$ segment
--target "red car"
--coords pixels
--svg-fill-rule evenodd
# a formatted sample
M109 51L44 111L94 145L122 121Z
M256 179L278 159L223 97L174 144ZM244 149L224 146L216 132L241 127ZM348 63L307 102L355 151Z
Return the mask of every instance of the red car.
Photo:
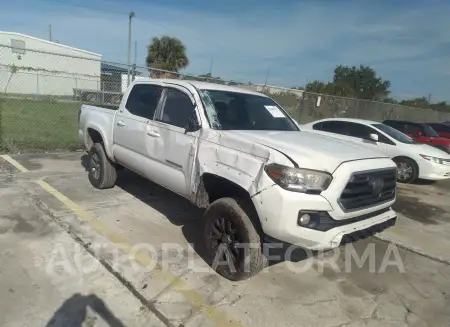
M433 146L442 150L450 154L450 139L440 136L429 124L421 123L417 123L405 121L391 120L384 120L383 123L396 129L407 135L417 142L427 144Z
M438 135L442 137L449 138L450 140L450 126L449 124L441 123L428 123L428 125L432 127L438 134Z

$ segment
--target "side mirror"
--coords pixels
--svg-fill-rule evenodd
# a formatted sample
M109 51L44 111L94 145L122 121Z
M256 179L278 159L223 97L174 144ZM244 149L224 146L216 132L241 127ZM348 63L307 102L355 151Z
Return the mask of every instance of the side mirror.
M197 116L195 110L191 113L188 123L185 128L185 134L189 132L194 132L200 129L201 127L199 122L198 121Z
M370 134L369 135L369 140L376 142L380 141L379 140L378 134L372 133Z
M416 135L420 137L424 134L420 131L417 131Z

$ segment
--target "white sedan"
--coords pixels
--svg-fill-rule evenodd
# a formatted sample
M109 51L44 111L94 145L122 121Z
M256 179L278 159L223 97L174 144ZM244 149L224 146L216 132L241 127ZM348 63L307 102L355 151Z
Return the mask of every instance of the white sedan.
M336 118L331 118L312 122L308 124L300 125L301 130L313 132L334 137L361 145L369 147L389 156L397 165L397 181L407 183L412 182L418 178L430 180L440 180L450 178L450 155L443 151L434 147L416 142L406 135L391 127L381 123L373 121L358 119Z

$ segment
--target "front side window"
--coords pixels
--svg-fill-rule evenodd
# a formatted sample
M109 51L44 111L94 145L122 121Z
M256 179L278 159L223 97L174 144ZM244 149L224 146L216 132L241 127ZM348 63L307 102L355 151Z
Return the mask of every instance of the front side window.
M267 97L251 94L218 90L210 90L204 89L199 91L201 97L205 108L208 119L212 128L219 130L265 130L288 131L298 131L299 129L288 115L271 99Z
M402 143L409 144L414 144L416 143L413 139L401 132L396 129L382 123L378 123L380 124L373 124L374 127L391 137L397 141Z
M164 102L164 109L163 107L162 117L159 121L175 126L182 128L184 128L188 125L189 119L192 114L194 110L194 106L190 98L184 93L178 90L174 89L167 89L166 94L166 98Z
M132 114L144 118L149 119L153 119L154 114L156 109L162 92L162 88L160 86L147 84L136 84L131 90L129 95L125 106L128 111Z

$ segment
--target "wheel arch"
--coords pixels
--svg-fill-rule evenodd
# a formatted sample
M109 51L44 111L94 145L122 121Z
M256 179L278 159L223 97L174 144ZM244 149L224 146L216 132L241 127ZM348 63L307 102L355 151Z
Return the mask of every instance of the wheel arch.
M91 148L94 143L102 143L106 153L110 160L115 161L113 155L112 156L112 151L106 131L101 127L97 125L88 125L86 129L85 144L87 151Z
M200 177L200 181L195 198L195 204L201 208L205 208L215 201L221 198L234 198L239 202L250 218L255 226L257 228L261 230L261 223L258 217L257 212L249 192L243 187L235 182L223 177L210 173L205 173Z
M397 156L391 159L395 162L396 162L396 160L406 159L412 161L415 166L415 167L417 171L417 175L419 176L420 172L419 166L416 160L408 156L400 155L401 156Z

